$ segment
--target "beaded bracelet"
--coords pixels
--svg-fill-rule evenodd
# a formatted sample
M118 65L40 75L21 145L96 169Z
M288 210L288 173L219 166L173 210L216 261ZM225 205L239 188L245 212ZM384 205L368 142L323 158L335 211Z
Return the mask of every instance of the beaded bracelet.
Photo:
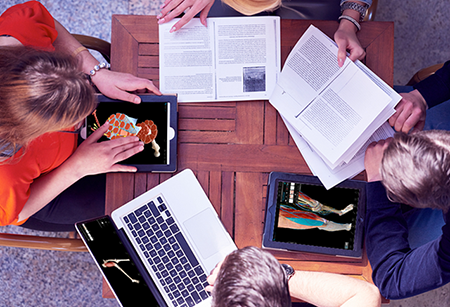
M341 15L338 19L338 20L345 19L353 23L359 32L360 29L361 31L361 27L359 23L353 18L349 16L345 15Z
M107 63L103 62L104 63L99 63L99 64L94 66L93 70L90 71L90 75L91 77L95 75L97 71L99 71L101 69L106 68L104 69L109 69L110 67L111 66Z

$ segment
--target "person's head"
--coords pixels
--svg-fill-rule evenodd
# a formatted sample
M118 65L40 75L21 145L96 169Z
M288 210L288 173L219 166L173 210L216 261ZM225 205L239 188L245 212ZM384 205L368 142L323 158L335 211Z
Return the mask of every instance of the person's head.
M386 149L384 153L380 169L383 183L386 188L389 197L392 201L404 203L417 208L431 208L440 209L447 211L450 207L450 131L429 130L411 134L397 133L392 141Z
M88 83L84 74L78 70L76 61L72 57L56 53L41 51L26 47L1 47L0 53L0 151L4 153L14 153L18 148L26 146L30 141L45 133L67 129L77 123L95 109L96 101L93 89Z
M217 307L286 307L291 306L291 302L288 285L288 279L281 265L274 256L267 252L255 247L245 247L245 248L237 250L228 255L223 262L214 284L212 295L212 306Z
M265 11L272 11L278 8L281 4L281 0L223 0L221 1L234 9L239 12L245 15L253 15Z

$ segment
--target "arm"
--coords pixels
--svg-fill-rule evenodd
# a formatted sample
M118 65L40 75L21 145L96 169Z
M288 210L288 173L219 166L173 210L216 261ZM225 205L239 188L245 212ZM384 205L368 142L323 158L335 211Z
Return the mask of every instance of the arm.
M366 246L369 260L372 266L374 283L379 287L382 295L390 299L400 299L416 295L442 286L450 281L450 225L443 226L443 235L439 238L415 249L410 249L407 239L408 235L407 224L401 212L400 204L390 202L386 196L386 192L380 181L368 183L367 190L366 239Z
M420 82L413 86L423 97L430 108L450 99L450 61L447 61L441 69L438 70L432 75Z
M329 307L353 307L363 306L370 307L381 306L381 297L377 288L373 285L365 281L360 280L347 276L337 274L318 272L296 271L289 281L289 288L291 296L300 299L318 306Z
M412 250L407 240L408 234L407 224L401 212L400 204L390 202L386 196L386 192L380 180L381 178L379 169L384 150L388 145L390 141L373 143L366 150L365 163L368 181L367 190L366 237L366 248L373 271L373 280L379 288L382 295L390 299L401 299L419 294L441 286L450 281L450 225L446 224L443 228L443 235L438 239Z
M354 24L350 21L345 19L341 19L339 25L338 29L335 33L334 37L335 41L339 48L338 53L338 63L340 67L342 66L345 61L347 50L350 52L350 60L354 61L358 59L362 60L365 56L365 52L360 43L356 35L356 33L358 30ZM359 22L360 17L360 13L354 10L347 9L342 12L342 15L349 16ZM348 1L342 0L341 5L345 2L354 2L362 5L366 4L370 6L372 1Z
M156 94L161 95L161 93L155 85L150 80L136 77L130 74L116 72L105 69L101 69L92 77L92 81L103 94L113 99L118 99L136 103L140 103L140 99L137 95L131 94L127 91L143 90L147 90ZM55 27L59 34L53 44L56 50L64 53L73 55L73 52L82 46L59 22L55 20ZM80 62L81 70L88 75L90 72L98 62L87 50L79 52L76 56Z
M121 165L115 164L143 150L143 144L139 141L137 137L128 137L97 143L98 139L108 130L109 123L102 126L80 145L73 155L60 166L47 174L40 177L31 184L29 197L18 217L18 223L34 214L46 205L63 191L84 176L108 172L122 171L129 172L137 171L135 167Z
M186 10L189 9L182 18L174 25L170 31L171 33L183 27L187 23L200 11L200 20L203 25L207 26L206 18L211 8L214 3L214 0L166 0L161 8L162 9L160 13L157 17L158 21L158 25L169 21L178 16Z

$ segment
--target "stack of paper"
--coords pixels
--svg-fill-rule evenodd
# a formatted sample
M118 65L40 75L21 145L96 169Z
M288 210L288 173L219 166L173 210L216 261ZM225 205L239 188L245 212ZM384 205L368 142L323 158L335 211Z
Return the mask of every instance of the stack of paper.
M367 146L372 142L392 136L394 131L386 122L395 112L394 106L402 99L397 93L359 61L353 62L347 58L342 68L337 64L337 45L318 29L311 25L295 46L287 59L275 89L270 98L271 104L278 110L310 169L322 182L327 189L346 179L354 176L364 169L364 153Z

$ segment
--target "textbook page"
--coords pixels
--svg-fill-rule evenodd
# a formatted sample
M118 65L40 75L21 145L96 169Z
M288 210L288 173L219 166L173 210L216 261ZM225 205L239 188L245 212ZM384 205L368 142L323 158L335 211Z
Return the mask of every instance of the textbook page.
M160 91L165 92L178 93L179 102L227 101L268 99L273 91L279 75L281 63L280 46L280 17L259 17L250 17L207 18L207 27L203 26L198 18L194 18L182 28L170 34L170 29L180 19L175 19L159 26L160 54Z
M319 178L326 189L330 189L346 179L352 178L361 172L365 169L364 164L365 151L370 143L391 137L394 135L394 131L390 125L386 122L373 134L351 161L344 163L332 170L309 145L293 127L283 118L284 121L288 130L301 153L305 161L308 165L312 173Z
M338 165L347 158L346 154L350 149L354 154L381 124L389 118L389 114L393 113L392 99L360 69L351 61L347 58L343 67L339 68L337 64L337 46L324 34L314 26L310 26L291 52L280 75L280 80L277 87L269 100L285 118L319 154L332 164ZM319 56L313 56L313 50L318 50ZM357 140L358 148L352 148Z

